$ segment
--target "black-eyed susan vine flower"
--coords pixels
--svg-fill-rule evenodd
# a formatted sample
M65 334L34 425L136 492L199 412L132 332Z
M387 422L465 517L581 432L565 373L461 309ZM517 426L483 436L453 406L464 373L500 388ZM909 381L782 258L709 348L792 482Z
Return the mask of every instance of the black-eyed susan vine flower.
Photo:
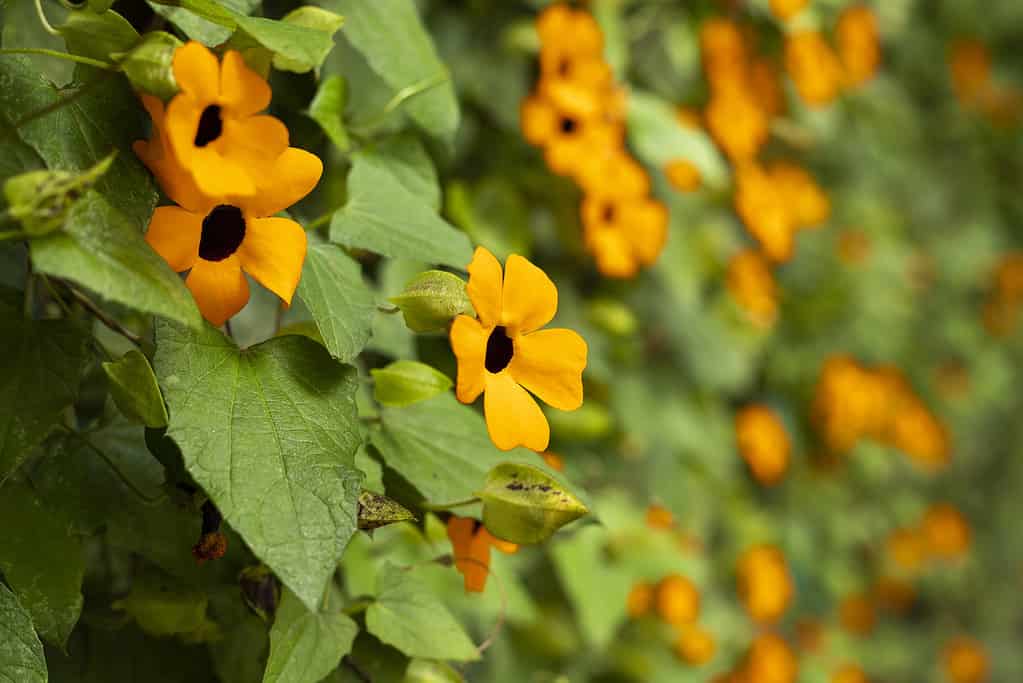
M478 520L468 517L460 517L453 515L447 521L447 534L452 545L455 567L464 578L464 588L466 592L483 592L489 572L490 560L490 551L493 546L507 555L518 551L518 545L493 537Z
M545 450L549 442L550 431L548 421L530 392L556 409L573 410L582 405L583 391L581 375L587 361L587 345L580 335L569 329L542 329L554 316L557 309L557 289L545 273L520 255L509 255L504 271L496 258L484 248L478 247L468 268L469 276L467 291L477 314L476 318L460 314L452 323L450 341L458 363L456 397L464 403L471 403L483 393L485 418L491 439L499 449L508 450L521 445L538 452Z

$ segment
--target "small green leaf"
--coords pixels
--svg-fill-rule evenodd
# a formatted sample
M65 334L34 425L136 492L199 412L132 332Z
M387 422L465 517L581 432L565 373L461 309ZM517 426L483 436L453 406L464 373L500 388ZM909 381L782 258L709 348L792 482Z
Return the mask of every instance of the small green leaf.
M71 11L65 23L56 28L65 40L69 51L73 53L109 62L113 53L123 53L129 51L139 40L139 34L126 19L112 10L96 13L87 9Z
M330 239L345 246L366 249L389 257L404 257L461 268L467 267L472 255L472 248L468 237L440 218L423 197L411 193L394 174L360 152L353 155L353 167L349 175L349 198L347 204L334 214L330 228Z
M474 661L479 659L479 652L464 630L430 588L408 571L387 562L378 573L376 599L366 612L366 629L385 643L410 656L462 661Z
M464 679L452 666L444 662L430 659L414 659L410 661L402 683L461 683Z
M334 357L344 362L350 361L358 355L369 340L372 330L372 322L376 309L374 292L365 284L360 265L340 248L331 244L316 244L308 249L306 260L298 290L298 295L310 310L324 344Z
M167 101L177 93L179 89L173 74L172 63L175 50L184 44L176 37L163 31L152 31L145 34L140 42L127 53L119 53L110 55L118 61L123 71L135 89Z
M425 400L450 389L453 383L447 376L430 366L416 361L400 360L393 362L384 368L370 370L374 380L374 395L377 401L386 406L399 407Z
M19 603L15 595L0 581L0 677L19 683L46 683L48 679L42 644L33 629L30 615Z
M296 26L318 31L325 34L330 38L340 29L344 22L344 17L316 6L308 5L293 10L284 16L280 21ZM297 58L284 53L276 53L273 60L273 66L280 70L302 73L320 67L333 47L333 39L320 52L316 53L311 61L306 61L302 56Z
M116 154L112 153L91 168L82 173L70 173L62 171L36 170L11 177L4 182L3 190L10 216L20 221L26 234L31 237L38 237L59 229L64 223L71 207L110 167Z
M180 28L185 35L210 47L218 46L228 40L237 25L234 18L227 10L241 14L248 14L261 4L259 0L218 0L214 2L207 0L166 0L166 4L147 0L150 7L158 14Z
M406 325L415 332L430 332L446 330L454 318L461 314L475 316L475 311L467 294L465 281L453 274L445 271L430 270L419 274L407 284L402 293L388 299L401 309Z
M358 630L358 625L350 618L339 611L331 612L316 612L308 610L302 602L289 591L285 591L270 634L270 653L262 683L318 683L338 667L343 656L349 653Z
M63 512L45 504L27 484L8 483L0 495L0 517L3 521L4 530L0 537L0 572L17 595L20 603L29 613L40 635L54 645L63 648L79 617L83 603L81 588L85 567L85 561L81 536L72 533L72 521Z
M592 441L606 437L614 427L614 419L606 407L594 401L588 401L575 411L549 411L548 418L553 433L557 433L560 438L573 441Z
M130 593L124 598L113 602L112 606L115 610L124 611L136 621L141 629L147 633L159 637L178 635L194 634L208 627L206 614L208 602L206 593L177 585L169 579L144 574L135 578Z
M202 326L202 319L190 292L162 258L157 255L125 217L94 191L89 191L69 212L64 230L31 241L30 248L33 263L38 271L77 282L105 298L145 312L163 316L196 328Z
M111 395L121 412L130 419L152 428L158 428L167 426L168 417L165 405L154 374L147 358L140 351L133 349L128 352L119 360L101 364L107 376Z
M318 123L331 141L342 151L347 151L351 144L343 120L347 87L345 79L339 75L333 75L323 80L309 106L308 115Z
M358 523L359 529L368 531L388 525L405 521L414 521L415 517L410 511L392 499L386 496L369 491L363 491L359 498L359 510Z
M489 471L484 489L477 494L483 500L483 521L488 531L497 537L517 544L534 544L543 542L563 526L587 514L589 510L577 497L558 481L540 469L529 465L510 463L502 463Z
M215 0L156 0L157 4L179 7L205 20L224 27L233 28L236 24L236 18L231 10L223 6L228 4L219 2Z
M301 73L309 71L320 66L334 45L331 31L308 27L300 23L283 20L273 20L260 17L250 17L239 14L235 16L238 27L261 45L274 53L273 63L276 68ZM300 16L309 17L308 13Z

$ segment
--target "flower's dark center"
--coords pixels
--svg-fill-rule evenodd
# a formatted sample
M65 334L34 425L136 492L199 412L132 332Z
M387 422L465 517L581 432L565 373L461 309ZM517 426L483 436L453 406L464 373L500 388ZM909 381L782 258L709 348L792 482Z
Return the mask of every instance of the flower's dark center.
M232 255L238 248L244 239L246 226L244 216L239 208L229 205L217 205L203 220L199 251L200 258L209 261L221 261Z
M199 122L194 142L195 147L204 147L211 142L215 141L222 133L223 125L221 114L221 107L218 105L210 105L205 108L202 113Z
M493 330L488 340L486 349L485 364L486 370L492 373L497 373L506 368L512 359L514 351L513 341L508 337L504 326L497 326Z
M612 203L609 202L604 204L602 212L602 220L607 223L611 223L615 220L616 214L616 206Z
M560 121L560 129L564 134L569 135L577 131L578 125L574 118L566 116L563 116Z

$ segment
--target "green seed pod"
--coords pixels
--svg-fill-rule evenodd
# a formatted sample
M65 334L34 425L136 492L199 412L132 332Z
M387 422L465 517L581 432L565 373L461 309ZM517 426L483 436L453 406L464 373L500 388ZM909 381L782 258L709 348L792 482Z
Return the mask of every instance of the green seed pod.
M370 370L374 380L374 397L382 406L401 407L425 400L450 389L452 385L451 379L431 366L416 361L398 360L383 368Z
M500 539L519 544L534 544L543 542L563 526L588 513L588 508L559 482L542 470L530 465L514 463L503 463L494 467L488 474L484 489L476 495L483 501L483 522L489 532Z
M79 174L62 171L38 170L13 176L4 183L3 190L10 215L21 223L27 237L40 237L61 228L70 208L108 169L115 156L111 154L86 171Z
M176 94L179 89L172 71L172 62L175 50L182 45L181 41L171 34L160 31L145 33L137 45L129 51L112 55L120 64L122 69L135 89L159 98L166 102Z
M359 496L358 519L358 529L369 531L387 525L404 521L414 521L415 517L410 511L392 499L385 496L368 491L362 491Z
M402 293L390 299L402 312L407 326L415 332L443 331L458 314L474 315L474 311L466 290L466 284L461 278L448 272L432 270L421 273L408 283Z

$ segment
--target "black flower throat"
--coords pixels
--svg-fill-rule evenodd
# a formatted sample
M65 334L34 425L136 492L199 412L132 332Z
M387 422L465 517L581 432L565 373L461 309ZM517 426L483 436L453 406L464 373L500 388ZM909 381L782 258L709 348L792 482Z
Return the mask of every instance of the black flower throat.
M194 141L195 147L203 147L219 138L223 130L223 122L221 116L221 107L218 105L210 105L205 108L201 114Z
M496 326L491 333L487 343L485 359L485 367L487 371L495 374L506 368L511 361L514 353L514 344L507 335L505 326Z
M230 205L217 205L203 220L199 251L200 258L209 261L221 261L235 253L244 239L246 228L245 220L241 210L237 207Z

